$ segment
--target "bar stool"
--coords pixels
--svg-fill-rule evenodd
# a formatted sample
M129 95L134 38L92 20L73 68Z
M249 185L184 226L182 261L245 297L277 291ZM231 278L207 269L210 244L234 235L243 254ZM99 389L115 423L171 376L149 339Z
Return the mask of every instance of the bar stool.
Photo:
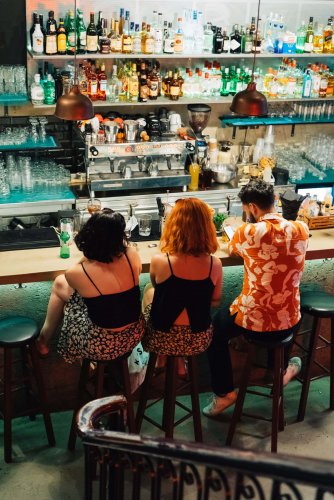
M135 420L133 406L133 400L131 390L130 377L129 372L127 355L113 360L101 361L102 360L96 361L89 359L83 359L79 380L77 405L73 413L72 422L68 442L68 450L74 450L77 436L77 416L80 409L87 401L87 396L85 399L85 394L88 394L89 400L102 398L104 391L105 368L108 366L111 372L117 368L120 364L121 372L121 376L123 387L123 391L126 398L127 414L127 423L130 434L135 432ZM88 385L91 381L90 372L90 367L91 363L96 363L96 370L94 370L95 384L95 393L91 394L88 390Z
M184 383L179 389L180 390L190 386L191 398L192 405L191 409L180 402L176 400L177 392L177 361L180 356L167 356L167 363L165 375L165 383L164 392L165 396L160 397L151 404L147 405L150 389L158 354L151 352L146 374L142 387L139 403L136 416L136 432L140 432L143 418L156 427L164 431L167 438L173 438L174 428L189 418L193 417L194 433L195 441L201 442L203 440L201 422L198 389L197 365L195 356L186 356L189 374L189 382ZM162 424L160 424L149 417L145 414L145 410L162 400L164 398ZM174 422L176 404L186 412L186 415Z
M334 411L334 296L325 292L319 291L315 292L306 292L301 294L301 310L303 314L307 314L313 317L313 323L310 332L310 336L309 345L307 349L298 341L300 337L309 331L303 332L297 335L297 339L295 339L295 344L307 354L304 376L302 379L298 378L302 383L302 389L298 412L297 421L304 421L310 382L328 375L330 376L330 409ZM328 369L315 359L317 351L326 348L330 348L330 369ZM324 317L330 319L331 325L331 342L320 335L321 321ZM312 365L315 364L324 372L311 378Z
M30 357L32 368L32 372L35 378L40 404L21 413L20 416L27 415L34 417L36 413L42 412L49 446L55 446L55 439L51 420L46 401L46 393L42 377L35 341L39 334L39 329L37 323L33 320L27 317L13 316L0 320L0 347L3 348L4 356L4 377L3 381L4 391L4 458L7 463L12 462L12 426L11 424L13 416L12 393L15 389L12 386L13 381L12 376L12 349L19 348L24 358ZM20 382L28 382L27 391L30 400L30 375L20 379Z
M275 341L272 337L266 340L264 332L262 340L247 339L250 343L248 354L242 374L239 390L235 406L226 441L226 445L231 445L236 428L236 426L242 415L252 418L272 422L271 443L271 452L277 452L277 448L278 432L284 430L283 384L284 364L284 348L292 342L293 338L293 333L283 340ZM257 349L259 346L274 350L274 358L273 377L272 394L267 394L254 390L248 389L249 380L252 367L257 357ZM272 411L271 418L267 418L261 415L243 412L243 407L246 393L272 398Z

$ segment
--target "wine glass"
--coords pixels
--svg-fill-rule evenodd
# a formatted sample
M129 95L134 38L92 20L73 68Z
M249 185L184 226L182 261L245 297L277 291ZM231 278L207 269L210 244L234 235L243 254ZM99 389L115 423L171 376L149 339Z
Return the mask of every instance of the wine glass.
M91 215L97 212L101 211L101 202L99 199L95 198L90 198L88 201L87 205L87 209L88 211Z

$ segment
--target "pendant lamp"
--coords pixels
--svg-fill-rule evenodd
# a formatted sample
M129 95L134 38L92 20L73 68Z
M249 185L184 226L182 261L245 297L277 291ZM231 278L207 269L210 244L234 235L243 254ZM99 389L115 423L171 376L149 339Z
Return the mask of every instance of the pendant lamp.
M230 109L233 112L239 115L248 116L262 116L268 114L268 105L266 97L260 92L256 88L256 84L254 81L254 76L256 57L256 49L254 53L252 72L251 80L246 89L236 94L233 99ZM258 30L259 21L260 5L261 0L258 0L258 8L257 19L256 32L255 36L257 36Z
M92 101L86 96L81 93L78 84L78 79L76 58L77 44L77 30L75 30L75 40L74 63L74 83L69 93L61 96L56 103L55 116L63 120L75 121L80 120L87 120L94 117L94 111ZM75 21L77 16L77 9L76 0L74 6L75 10Z

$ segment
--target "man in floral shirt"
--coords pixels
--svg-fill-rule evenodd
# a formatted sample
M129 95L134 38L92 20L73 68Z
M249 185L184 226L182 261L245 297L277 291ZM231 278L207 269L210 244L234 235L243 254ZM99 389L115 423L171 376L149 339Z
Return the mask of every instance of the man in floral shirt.
M248 222L238 227L229 245L230 253L242 257L244 261L244 281L242 291L229 308L220 309L213 320L214 330L213 340L208 351L212 386L214 394L211 402L202 412L209 417L217 415L233 404L236 399L233 383L233 376L228 344L230 338L241 334L255 338L268 334L282 340L298 329L300 318L300 306L299 285L303 271L309 234L307 225L299 221L288 221L275 212L273 187L262 181L251 181L248 185L244 186L239 193ZM300 370L301 363L299 358L293 358L288 362L288 351L285 356L286 371L283 382L285 386Z

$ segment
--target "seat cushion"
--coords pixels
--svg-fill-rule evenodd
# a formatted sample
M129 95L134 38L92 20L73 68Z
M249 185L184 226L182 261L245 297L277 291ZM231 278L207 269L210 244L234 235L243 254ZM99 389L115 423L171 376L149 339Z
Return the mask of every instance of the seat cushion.
M286 346L292 342L294 337L294 333L292 332L291 334L282 340L283 339L278 340L274 338L274 335L270 335L270 338L266 337L265 333L263 333L263 338L259 339L257 338L255 339L250 336L245 335L245 339L246 338L248 342L257 344L257 345L268 348L274 348L280 345Z
M301 310L306 313L314 316L323 317L334 317L334 295L321 291L315 291L311 292L305 292L301 294Z
M37 323L33 320L27 317L13 316L0 320L0 347L13 347L28 343L39 336L39 329Z

